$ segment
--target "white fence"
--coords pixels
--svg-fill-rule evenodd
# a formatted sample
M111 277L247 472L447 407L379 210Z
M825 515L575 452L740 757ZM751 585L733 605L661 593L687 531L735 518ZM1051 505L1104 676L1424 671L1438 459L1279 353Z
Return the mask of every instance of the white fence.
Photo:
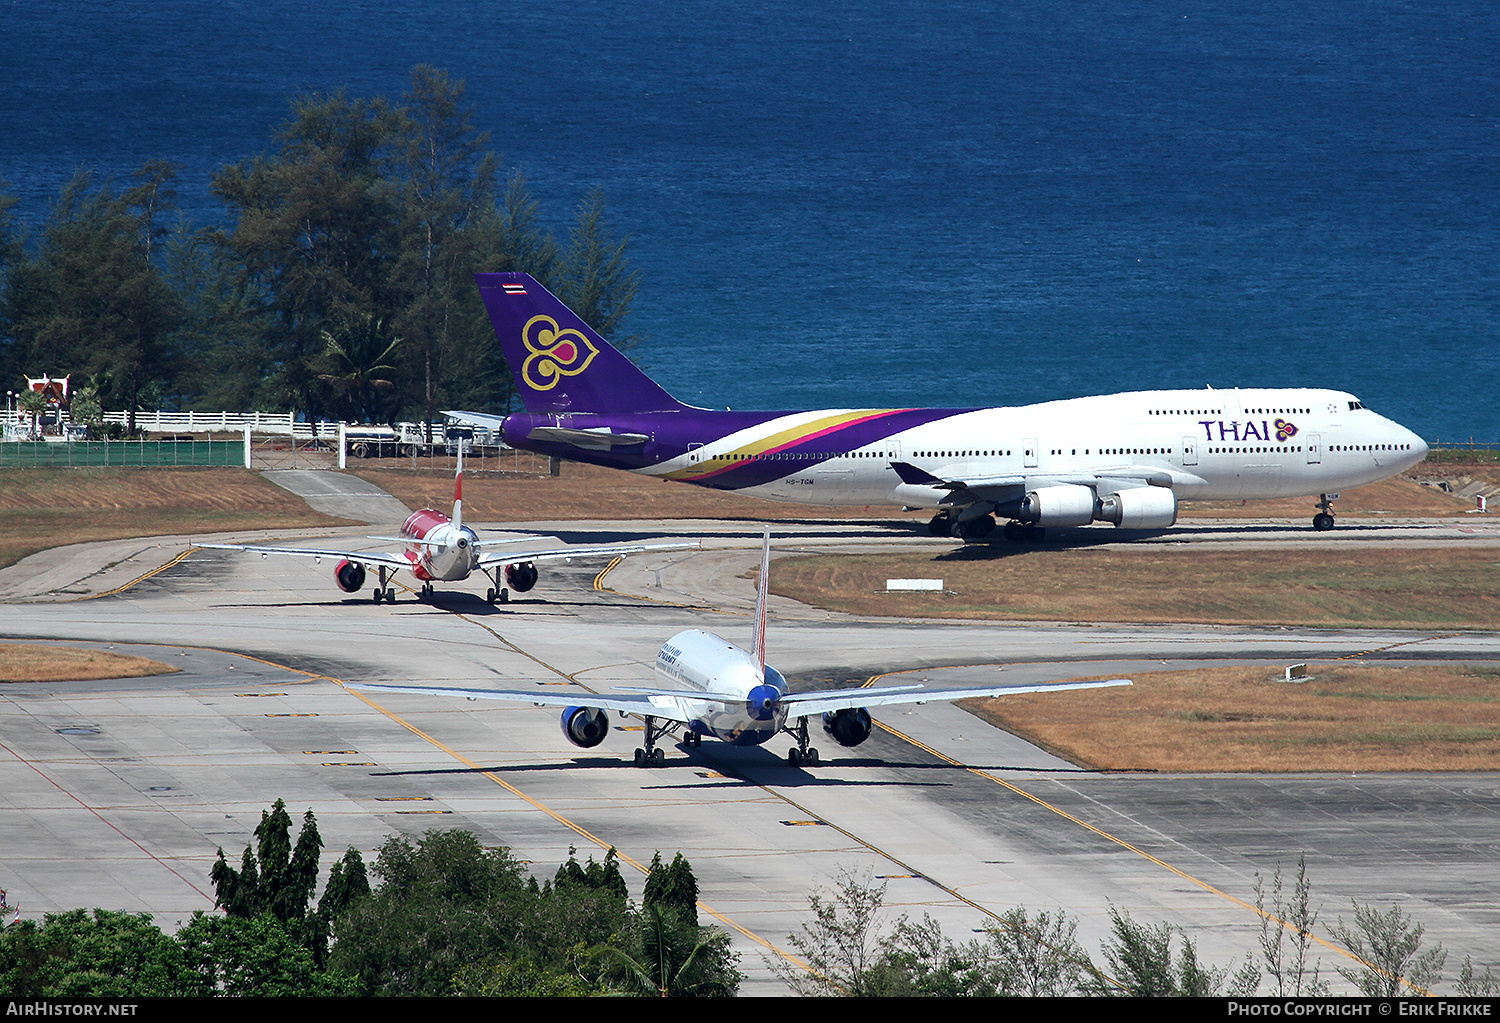
M316 424L296 421L294 413L238 412L143 412L136 413L135 422L138 429L164 433L190 433L241 432L248 427L255 433L280 434L305 439L334 437L338 434L339 426L338 422L322 421ZM127 412L106 412L103 417L106 423L125 425L127 421Z

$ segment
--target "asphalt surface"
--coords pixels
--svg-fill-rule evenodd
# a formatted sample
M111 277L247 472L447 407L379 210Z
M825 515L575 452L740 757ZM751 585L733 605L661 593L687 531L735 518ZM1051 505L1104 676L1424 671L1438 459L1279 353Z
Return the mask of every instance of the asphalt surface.
M1355 902L1399 906L1449 949L1449 977L1464 958L1500 966L1500 774L1106 776L1076 769L944 702L888 710L868 743L848 751L820 735L823 767L788 768L785 741L764 748L670 747L664 769L637 770L629 758L641 735L620 718L602 746L584 751L564 741L553 710L411 696L372 699L340 687L341 680L607 687L648 682L656 648L678 628L704 627L746 644L760 526L694 521L643 533L639 523L541 523L536 530L581 543L654 535L702 537L705 549L633 556L606 574L599 560L546 567L537 589L494 608L479 599L488 581L478 575L422 604L403 589L394 608L338 591L330 564L197 550L167 538L49 553L0 574L0 635L137 652L182 668L179 674L142 679L0 686L0 882L25 917L84 905L149 912L168 927L214 905L208 872L219 847L234 861L272 800L317 814L328 864L355 845L371 862L386 836L462 827L512 851L547 877L575 846L582 858L615 847L628 865L683 851L698 875L705 915L731 931L752 995L780 992L764 960L791 950L786 937L808 918L807 896L848 872L885 885L890 916L930 914L961 941L1011 907L1064 911L1079 921L1079 939L1094 952L1108 933L1110 907L1186 929L1206 963L1237 966L1256 946L1255 883L1306 858L1322 936ZM1113 675L1212 661L1290 662L1336 657L1427 662L1500 662L1500 634L1008 624L854 619L774 599L768 645L771 662L809 688L896 670L935 684ZM934 542L871 524L809 521L776 525L779 557L795 549ZM1471 524L1392 523L1339 532L1335 543L1460 543L1488 557L1500 534ZM1189 527L1145 542L1278 545L1310 542L1308 529L1251 523ZM1348 989L1332 968L1349 962L1335 946L1320 945L1325 977ZM358 543L365 529L334 533Z

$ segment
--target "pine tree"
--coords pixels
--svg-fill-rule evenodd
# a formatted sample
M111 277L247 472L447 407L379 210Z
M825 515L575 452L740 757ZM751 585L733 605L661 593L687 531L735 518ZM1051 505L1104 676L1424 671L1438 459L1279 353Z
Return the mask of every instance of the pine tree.
M678 852L669 866L662 866L660 852L656 851L653 857L643 891L642 902L643 908L658 906L676 913L681 919L694 925L698 926L697 906L699 887L689 862Z
M322 843L312 811L308 809L294 849L290 839L291 821L283 800L278 799L270 811L263 811L261 822L254 831L255 843L246 847L239 872L228 866L221 847L211 873L218 904L228 915L247 918L269 913L283 922L303 921L315 889Z

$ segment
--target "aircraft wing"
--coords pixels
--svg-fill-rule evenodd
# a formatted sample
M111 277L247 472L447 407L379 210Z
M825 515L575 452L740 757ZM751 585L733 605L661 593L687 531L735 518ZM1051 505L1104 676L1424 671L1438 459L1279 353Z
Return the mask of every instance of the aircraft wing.
M646 551L701 548L701 542L690 542L581 546L526 550L508 549L504 551L481 554L478 563L481 567L497 564L509 564L546 560L609 556L622 556Z
M939 477L906 462L893 462L892 466L904 483L927 486L957 492L979 493L997 490L1016 490L1044 485L1072 484L1092 487L1112 481L1168 487L1178 483L1203 482L1200 478L1188 473L1157 467L1125 464L1076 473L1015 473L1000 475L958 475Z
M346 559L353 562L369 565L387 565L399 568L410 568L412 562L402 554L374 551L355 551L294 547L279 547L259 545L215 544L192 544L196 548L233 550L259 553L263 555L273 554L305 557Z
M682 698L697 695L688 692L678 693L655 691L625 694L600 694L573 692L562 694L540 690L520 691L432 686L409 686L373 683L344 683L347 689L374 694L398 694L459 697L470 700L486 699L555 707L585 706L631 714L656 717L686 723L690 717L683 705Z
M810 717L846 709L913 703L922 703L941 700L947 701L1021 694L1125 686L1133 684L1128 678L1103 681L1000 685L966 688L929 689L919 685L912 685L789 694L782 699L789 717Z

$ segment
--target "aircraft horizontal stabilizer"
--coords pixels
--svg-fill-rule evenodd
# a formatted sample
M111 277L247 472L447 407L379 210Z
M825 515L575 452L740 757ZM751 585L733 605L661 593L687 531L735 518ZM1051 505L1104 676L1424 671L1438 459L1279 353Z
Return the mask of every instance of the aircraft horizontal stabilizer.
M872 689L845 690L835 693L814 693L796 694L795 701L788 704L788 714L796 716L813 716L854 708L945 701L1070 690L1127 686L1133 684L1128 678L1103 681L1002 685L956 689L930 689L920 686L887 687Z
M413 537L391 536L368 536L367 539L398 543L414 546L444 546L448 544L449 540L436 541ZM556 539L552 538L530 535L518 537L483 539L478 539L471 541L471 546L476 547L494 546L527 542L533 542L543 539Z
M925 686L919 683L905 685L871 688L863 687L834 690L826 690L787 694L783 702L790 707L811 701L860 697L864 698L876 694L884 695L917 691L927 691Z
M587 450L603 451L615 447L642 445L651 439L648 435L628 432L616 432L606 429L575 429L559 427L534 427L526 435L528 441L565 443Z
M481 567L491 564L589 557L610 556L620 556L648 551L701 548L701 541L643 544L625 544L570 547L522 551L509 550L481 555L479 562Z

